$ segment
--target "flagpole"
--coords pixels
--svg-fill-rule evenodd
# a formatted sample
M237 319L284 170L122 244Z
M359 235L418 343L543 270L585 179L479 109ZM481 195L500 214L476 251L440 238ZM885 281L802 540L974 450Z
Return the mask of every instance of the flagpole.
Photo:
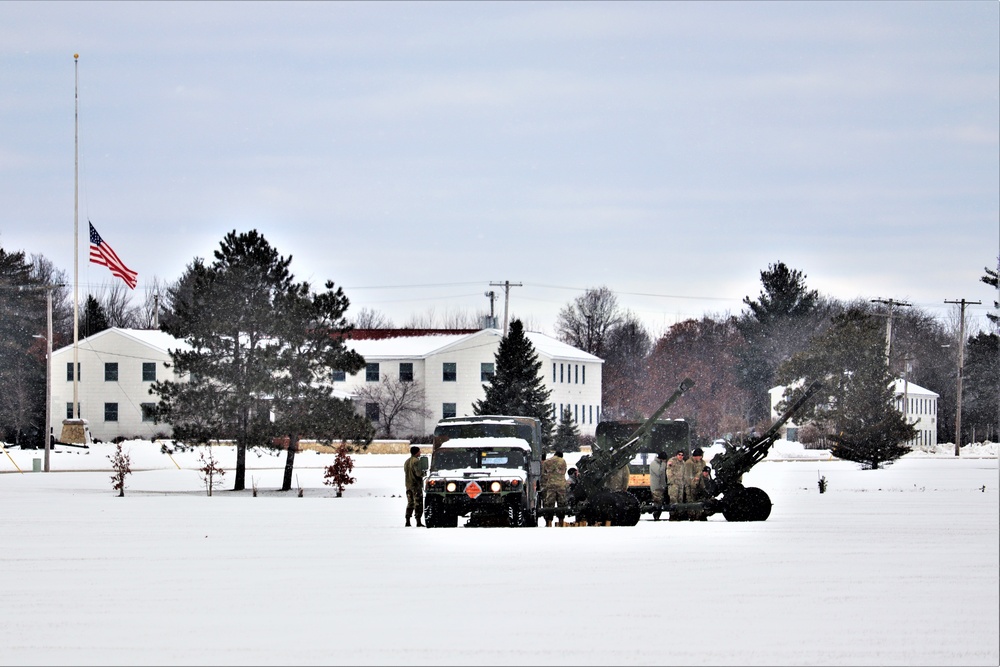
M80 418L79 409L78 384L79 367L78 354L78 333L79 324L78 301L79 277L78 220L78 130L78 61L79 55L75 53L74 58L75 88L75 109L74 122L75 126L74 149L74 314L73 329L74 341L72 374L73 378L73 395L72 414L76 420Z

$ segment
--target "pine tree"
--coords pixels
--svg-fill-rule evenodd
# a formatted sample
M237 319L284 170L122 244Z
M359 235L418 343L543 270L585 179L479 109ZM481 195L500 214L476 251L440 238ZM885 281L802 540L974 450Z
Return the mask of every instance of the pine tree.
M92 295L88 295L84 305L83 311L80 315L79 334L85 338L94 335L109 328L108 318L104 308L96 298Z
M473 404L473 410L475 415L506 415L535 417L541 421L543 447L549 449L551 444L553 421L552 409L549 403L550 391L544 388L541 372L542 365L532 344L525 335L522 322L516 319L511 322L507 336L502 339L495 357L495 373L485 388L486 395L484 399Z
M833 442L832 455L860 463L864 469L877 469L893 462L911 450L905 443L916 436L916 431L896 408L894 385L885 357L885 340L881 322L871 315L859 309L851 309L835 317L829 330L814 339L808 349L781 365L778 370L778 381L793 387L797 381L821 379L824 383L823 393L829 400L812 402L796 419L802 422L812 419L826 431ZM795 398L794 389L786 398L786 404Z
M735 321L746 342L738 351L738 386L746 391L751 401L750 411L747 418L750 423L765 420L769 414L768 391L774 384L774 373L779 364L807 345L808 339L815 331L817 318L813 317L819 305L818 291L806 289L805 276L801 271L789 269L783 262L777 262L760 273L763 288L757 300L745 297L743 301L750 309Z
M557 451L568 452L574 452L579 451L580 447L579 441L580 435L578 427L573 418L571 409L568 405L564 407L559 424L557 428L553 444L553 449Z
M275 415L274 429L289 440L282 488L283 492L291 489L295 456L300 438L312 438L322 442L350 440L366 448L375 432L370 422L356 413L350 400L334 398L332 371L336 369L352 374L364 368L366 361L357 353L347 348L344 341L351 329L344 317L350 302L341 288L328 281L323 292L313 294L308 283L298 284L275 296L275 335L280 342L276 360L277 375L272 395L272 410Z

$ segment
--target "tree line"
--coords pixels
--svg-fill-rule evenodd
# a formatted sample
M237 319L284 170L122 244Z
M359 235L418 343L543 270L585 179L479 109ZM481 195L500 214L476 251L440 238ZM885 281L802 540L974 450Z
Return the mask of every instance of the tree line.
M770 420L769 388L819 376L828 382L827 399L796 421L813 421L803 435L835 449L854 446L838 433L848 426L856 432L876 418L884 434L907 441L911 435L890 417L892 394L888 387L894 378L904 378L939 394L937 424L939 441L954 441L958 356L957 325L949 327L918 307L899 308L892 312L891 345L886 350L887 308L866 300L843 301L827 297L808 287L805 274L779 261L760 272L761 290L756 298L744 297L745 310L738 315L706 316L677 323L655 340L634 314L620 307L612 290L607 285L590 289L560 310L556 326L560 340L603 358L603 416L609 419L639 419L655 410L668 392L687 376L695 380L695 387L674 410L675 416L687 419L700 442L763 430ZM980 332L966 341L964 363L962 440L997 438L1000 402L996 377L1000 377L1000 352L997 333ZM997 272L987 268L981 282L997 288ZM876 405L882 408L878 415L858 413L861 408Z
M762 429L771 418L767 389L813 374L858 378L858 382L834 382L840 393L862 385L860 372L870 372L869 391L886 393L882 384L905 374L908 380L938 393L938 437L954 441L957 356L956 331L916 307L893 311L891 347L885 350L886 309L870 301L837 301L808 288L805 275L779 261L760 272L762 289L756 298L744 297L745 310L737 316L705 316L676 324L655 340L636 315L620 307L612 290L605 286L590 289L560 310L555 327L561 340L604 359L602 408L605 419L640 420L662 403L664 391L690 376L697 386L676 409L702 441ZM310 384L324 373L316 360L353 373L362 361L341 345L324 348L315 334L320 325L344 338L354 326L385 327L392 323L378 312L362 308L352 320L345 315L350 301L332 282L319 291L294 280L288 264L256 231L240 234L233 232L223 240L212 264L196 257L174 284L155 284L140 306L130 306L123 284L113 284L87 296L78 316L81 338L109 327L159 328L205 347L218 359L230 360L213 370L238 391L202 395L210 409L200 416L197 402L166 384L158 387L163 403L161 418L172 422L179 433L196 440L223 429L249 447L279 433L286 437L307 437L321 428L304 398L318 399ZM69 280L45 258L0 250L0 381L0 438L24 445L43 443L46 312L45 291L53 293L53 349L72 342L73 309ZM979 333L966 341L962 430L962 441L997 437L999 356L997 334ZM814 428L803 433L826 445L840 423L830 411L810 414ZM272 392L282 409L281 427L268 418L246 396ZM339 406L334 411L351 425L339 431L363 442L372 437L371 423L351 422ZM176 369L196 378L213 377L194 358L175 358ZM564 415L545 415L547 432L559 428L568 444L574 427ZM445 321L468 327L478 318L449 314ZM285 369L280 385L265 381L268 369ZM996 288L997 274L987 267L981 282ZM223 412L231 417L211 423L205 415ZM288 345L280 350L268 343L278 337ZM878 415L853 415L858 425ZM847 406L848 393L840 394L838 405ZM871 366L884 358L884 368ZM421 324L434 322L432 313Z

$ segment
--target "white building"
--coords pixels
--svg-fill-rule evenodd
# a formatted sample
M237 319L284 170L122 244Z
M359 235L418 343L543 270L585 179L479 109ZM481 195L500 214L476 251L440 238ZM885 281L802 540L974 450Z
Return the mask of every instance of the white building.
M96 440L108 441L120 436L128 438L151 438L157 433L171 434L170 425L153 423L148 411L159 399L148 391L154 381L175 379L172 369L168 367L170 349L188 349L185 343L161 331L111 328L77 342L79 371L77 390L81 418L88 421L90 432ZM73 344L52 352L51 407L53 434L60 438L62 420L74 417L72 407L74 388L72 370L74 353Z
M357 387L389 377L419 381L430 417L396 430L405 435L429 435L441 417L471 415L473 402L485 398L484 384L493 373L495 356L502 336L497 328L470 332L415 335L409 330L356 332L358 339L348 340L348 346L364 356L368 368L335 382L335 391L353 396ZM119 437L150 438L157 434L171 435L170 425L151 421L150 409L159 399L148 391L154 380L177 380L169 364L169 350L188 349L187 344L161 331L111 328L78 342L80 417L88 421L93 438L106 441ZM569 406L582 435L593 435L601 415L602 360L540 333L526 332L542 363L543 383L550 393L557 420L564 406ZM72 370L73 348L71 344L52 353L52 418L54 434L59 439L62 419L72 418L73 384ZM357 406L364 415L367 406Z
M467 333L435 333L411 336L407 330L356 332L358 338L348 341L349 346L365 358L368 367L357 374L346 376L334 385L351 393L367 383L380 382L385 375L392 379L418 380L424 392L425 404L432 416L407 425L406 429L393 429L402 433L431 434L437 421L444 417L473 415L473 403L486 397L484 386L494 371L495 356L503 334L496 328ZM581 435L593 435L601 417L602 359L537 332L524 332L541 361L544 387L551 391L550 398L557 421L565 406L569 406ZM382 335L391 337L363 338L367 335Z
M938 394L915 384L901 379L895 379L893 385L897 408L917 430L917 436L907 444L911 446L937 446L937 404ZM769 390L772 419L777 419L780 415L776 407L782 399L786 387L778 386ZM789 420L781 429L781 438L792 441L797 441L797 427L793 420Z

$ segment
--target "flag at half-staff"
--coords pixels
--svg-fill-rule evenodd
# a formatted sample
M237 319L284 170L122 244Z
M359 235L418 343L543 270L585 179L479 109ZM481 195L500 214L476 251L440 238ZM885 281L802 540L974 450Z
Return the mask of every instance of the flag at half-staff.
M121 279L133 290L137 285L137 272L127 268L114 251L102 238L94 227L92 223L89 223L90 233L90 262L108 267L113 274Z

